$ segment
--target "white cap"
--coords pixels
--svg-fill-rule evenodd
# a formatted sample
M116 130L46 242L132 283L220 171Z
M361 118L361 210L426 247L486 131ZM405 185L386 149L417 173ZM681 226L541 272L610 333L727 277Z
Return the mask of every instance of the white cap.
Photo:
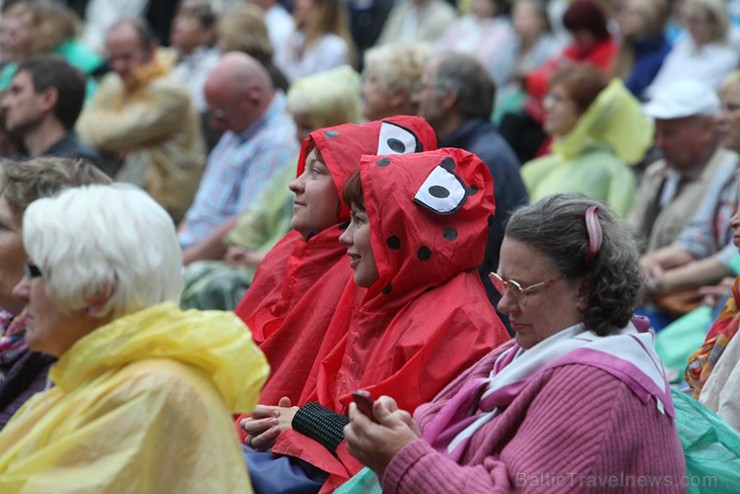
M643 107L644 114L657 119L675 119L693 116L715 116L719 114L721 109L721 103L714 89L698 81L690 79L686 79L673 82L658 90L657 94L647 103Z

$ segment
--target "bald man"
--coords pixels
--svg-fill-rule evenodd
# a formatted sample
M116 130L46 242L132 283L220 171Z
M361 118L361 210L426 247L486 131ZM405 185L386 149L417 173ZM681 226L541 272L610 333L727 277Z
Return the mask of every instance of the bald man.
M205 148L201 132L200 121L188 90L170 70L174 59L174 54L159 51L154 35L146 23L140 19L123 19L113 26L105 39L112 71L104 77L94 98L84 110L77 124L78 135L88 144L111 157L122 159L122 166L115 179L137 184L143 188L165 208L176 222L181 220L191 203L198 185L205 159Z
M225 132L207 159L207 165L194 201L180 228L180 239L187 263L203 259L220 259L226 251L221 238L236 216L249 210L263 187L275 172L295 161L299 148L295 136L295 127L292 119L286 111L284 94L273 87L270 76L260 63L244 53L231 52L224 55L209 75L204 86L204 96L209 109L211 126Z

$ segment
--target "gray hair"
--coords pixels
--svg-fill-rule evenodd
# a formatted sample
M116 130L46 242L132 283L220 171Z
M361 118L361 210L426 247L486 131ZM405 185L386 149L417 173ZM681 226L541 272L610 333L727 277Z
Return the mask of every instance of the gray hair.
M543 253L567 279L582 279L581 290L587 301L587 307L584 312L584 323L589 329L602 336L620 329L628 323L635 309L642 301L644 282L644 276L639 264L639 256L636 242L626 227L606 205L577 194L557 194L546 197L532 205L522 207L514 211L508 221L505 234L508 238L521 242ZM589 241L585 220L586 210L592 206L598 206L598 217L603 233L603 241L600 251L591 261L587 260Z
M182 257L174 225L168 213L142 190L127 184L110 185L92 185L64 190L57 197L38 199L26 209L23 222L23 242L30 259L40 267L44 277L46 294L63 310L71 311L82 309L103 292L111 295L93 316L102 318L110 315L113 319L145 309L165 301L178 301L182 287Z
M489 119L493 111L496 91L495 83L487 71L476 58L469 55L458 53L447 53L435 58L436 68L436 82L441 88L455 91L457 95L457 107L465 118L482 118Z

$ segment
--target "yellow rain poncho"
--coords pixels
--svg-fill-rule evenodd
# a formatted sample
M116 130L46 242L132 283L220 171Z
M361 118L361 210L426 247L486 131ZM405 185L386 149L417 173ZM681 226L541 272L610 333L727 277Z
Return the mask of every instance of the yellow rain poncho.
M580 193L610 205L619 216L625 217L631 208L636 190L636 179L629 165L639 161L652 143L654 131L652 120L641 113L640 104L626 89L620 80L614 79L598 96L578 121L574 129L566 136L553 143L553 154L530 161L522 166L521 173L533 204L545 196L557 193Z
M94 331L77 342L62 356L49 375L56 387L36 395L20 409L0 434L0 493L94 493L211 494L252 492L231 414L252 411L268 372L268 366L243 323L231 313L182 311L173 303L168 302L118 319Z

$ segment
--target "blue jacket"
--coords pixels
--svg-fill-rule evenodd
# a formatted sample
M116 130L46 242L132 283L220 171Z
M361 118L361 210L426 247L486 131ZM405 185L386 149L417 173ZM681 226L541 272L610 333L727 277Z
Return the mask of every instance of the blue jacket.
M634 65L631 72L625 81L625 85L635 97L642 100L644 91L652 82L662 65L666 57L671 50L671 46L664 35L658 35L636 41L634 45L635 55Z
M500 249L504 234L504 222L508 217L509 212L516 207L528 203L528 194L519 170L520 164L512 149L499 133L494 124L482 118L474 118L466 121L450 134L440 139L440 147L457 147L476 154L487 166L494 180L494 193L496 204L496 213L489 223L488 240L484 261L478 268L490 301L495 307L500 297L488 278L488 273L497 269Z

